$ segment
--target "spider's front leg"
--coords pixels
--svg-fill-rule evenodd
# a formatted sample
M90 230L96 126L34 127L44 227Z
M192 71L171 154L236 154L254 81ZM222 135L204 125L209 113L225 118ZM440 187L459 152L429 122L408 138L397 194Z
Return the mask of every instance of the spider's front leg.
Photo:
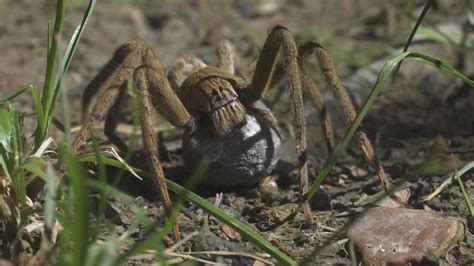
M109 63L99 73L87 88L85 101L89 100L103 86L108 85L91 111L87 116L81 129L73 144L73 152L77 151L82 143L89 137L89 130L98 122L107 117L105 133L109 136L114 132L119 102L127 85L127 80L132 74L141 100L140 120L142 128L142 134L145 148L148 154L148 162L151 168L167 210L169 211L172 205L158 153L158 145L152 125L152 119L155 108L173 125L179 127L186 127L192 130L194 126L194 121L182 104L170 85L161 66L151 50L143 47L137 42L133 41L122 46L118 49ZM179 238L179 233L176 227L174 231L175 238ZM111 138L113 142L117 144L117 139ZM84 107L88 105L86 101Z
M287 29L281 26L277 25L273 29L268 36L256 65L255 71L250 88L247 88L242 94L243 100L249 103L255 102L263 97L267 91L271 89L280 78L284 78L291 95L291 103L293 111L294 123L296 130L296 149L298 164L300 183L300 193L301 199L308 191L307 151L306 136L306 125L303 102L301 76L300 69L298 65L298 49L292 36ZM305 216L309 218L310 212L309 204L304 203L303 208Z
M141 101L140 118L144 145L148 155L148 162L163 199L165 203L168 214L171 208L171 203L162 166L159 159L157 139L153 130L153 114L156 108L172 125L182 128L186 128L191 131L194 127L194 121L172 89L170 84L164 73L163 69L150 49L146 49L143 53L143 62L136 70L134 74L134 79ZM179 240L179 232L175 224L174 231L175 238Z

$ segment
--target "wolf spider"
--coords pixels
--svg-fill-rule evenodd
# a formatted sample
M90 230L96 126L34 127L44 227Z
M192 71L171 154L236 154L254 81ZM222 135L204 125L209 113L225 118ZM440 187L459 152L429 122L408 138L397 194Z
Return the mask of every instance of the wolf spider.
M333 90L345 120L349 124L355 119L356 113L346 90L336 75L334 63L322 46L313 41L298 47L289 31L284 27L277 25L269 33L255 67L253 78L250 83L234 74L232 48L228 45L218 46L218 67L207 67L202 61L190 56L181 58L166 77L161 65L151 50L134 41L125 44L118 48L113 57L85 89L82 110L86 110L92 98L102 87L106 88L91 112L87 114L82 127L73 144L73 152L77 151L82 143L90 136L89 128L99 121L105 119L105 135L119 148L125 152L127 146L115 133L118 110L127 86L127 79L132 75L141 103L140 119L144 145L148 154L148 163L156 180L166 207L170 209L171 203L157 150L158 145L152 125L152 116L155 108L173 125L184 130L185 141L190 139L196 131L204 128L211 140L218 143L227 139L248 122L248 113L258 118L259 126L276 128L276 120L270 111L261 104L260 100L280 81L284 81L290 93L296 132L296 146L300 183L300 195L302 199L308 191L306 139L306 124L303 103L303 87L308 90L306 96L319 111L327 147L331 151L334 147L334 141L330 119L320 92L316 85L304 72L303 61L314 53L327 86ZM372 146L365 133L359 130L355 136L367 161L373 165L386 190L389 184L382 167L376 157ZM310 212L308 204L303 209L306 214ZM263 176L255 176L255 182Z

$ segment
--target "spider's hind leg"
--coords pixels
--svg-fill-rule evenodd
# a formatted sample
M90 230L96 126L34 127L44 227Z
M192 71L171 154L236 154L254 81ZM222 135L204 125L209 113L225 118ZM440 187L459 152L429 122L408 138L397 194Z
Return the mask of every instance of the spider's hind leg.
M357 114L347 90L338 77L335 68L333 61L323 47L319 44L313 41L307 43L300 47L300 53L305 55L314 54L318 63L320 69L325 80L326 85L332 90L337 100L337 102L342 112L346 124L351 125ZM373 165L385 191L389 194L390 187L391 185L380 162L368 137L362 130L358 130L355 135L356 138L359 143L362 152L366 160Z
M81 129L75 139L72 145L72 150L75 154L81 145L90 135L89 130L95 126L98 122L103 120L114 109L113 107L117 102L126 87L126 81L140 63L142 59L141 56L141 47L137 42L133 41L123 45L115 52L114 56L91 82L84 92L83 107L83 111L85 114L92 97L98 92L107 84L107 86L100 96L97 102L94 106L91 112L86 115ZM109 83L106 82L110 79Z
M313 107L317 109L319 113L319 118L321 126L325 140L328 153L329 155L335 147L335 143L332 122L329 114L327 111L326 105L320 89L316 84L304 71L304 61L309 54L306 50L304 46L300 46L298 50L299 56L298 58L300 67L302 74L302 81L304 90L304 94L305 98L309 98L311 103Z
M252 81L250 87L242 90L241 95L242 100L248 105L250 105L261 99L279 80L284 79L291 96L291 105L293 110L294 124L296 131L296 150L298 163L300 188L300 196L302 200L307 193L308 189L307 155L306 132L306 124L302 92L301 72L297 62L298 54L298 49L291 33L283 26L277 25L272 30L266 40L261 53L258 59ZM309 205L305 203L303 206L303 211L306 217L310 219L310 210Z
M115 102L111 107L107 114L104 126L104 132L107 137L112 143L118 147L121 152L125 154L128 149L128 145L120 138L116 132L118 116L120 115L120 107L124 101L124 96L126 92L128 84L127 82L124 82L119 90L117 98Z

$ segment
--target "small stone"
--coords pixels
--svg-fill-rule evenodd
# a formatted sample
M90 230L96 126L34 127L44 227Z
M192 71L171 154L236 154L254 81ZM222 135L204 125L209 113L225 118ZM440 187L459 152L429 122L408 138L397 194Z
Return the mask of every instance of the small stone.
M262 198L270 199L274 198L279 195L279 190L278 185L276 181L276 176L267 176L269 177L265 177L259 182L258 186L258 190L262 196Z
M369 264L371 263L382 262L397 264L404 264L410 262L418 262L422 261L425 255L444 256L455 243L463 238L465 234L465 221L452 217L444 217L437 213L428 211L399 208L393 208L377 207L368 210L364 213L351 224L347 232L348 238L353 241L356 247L361 251L364 263Z
M320 186L317 191L314 195L309 202L310 205L312 210L329 210L332 208L330 196L328 195L322 186Z

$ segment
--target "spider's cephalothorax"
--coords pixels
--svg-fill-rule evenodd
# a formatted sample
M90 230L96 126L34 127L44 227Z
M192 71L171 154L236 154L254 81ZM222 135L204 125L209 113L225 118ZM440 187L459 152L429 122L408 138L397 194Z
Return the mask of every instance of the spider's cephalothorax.
M303 65L305 58L314 54L327 86L332 89L346 121L349 125L357 115L346 90L337 77L333 62L321 45L312 41L298 47L289 31L284 27L277 25L272 29L263 46L254 70L252 80L248 82L234 75L233 54L231 46L227 41L218 47L218 67L208 67L200 60L187 60L181 57L167 76L152 51L135 41L124 44L116 51L114 56L85 89L83 103L86 111L92 97L104 86L105 89L92 111L88 113L81 129L73 144L73 152L77 151L85 139L89 137L89 130L100 120L105 118L105 132L109 139L123 151L127 150L127 145L116 135L117 116L120 104L127 87L127 79L132 75L141 101L140 119L144 144L149 155L148 161L168 210L171 205L163 171L157 152L157 142L153 128L152 114L157 110L175 127L185 128L185 144L190 162L203 155L213 156L214 163L211 172L225 165L227 169L220 175L213 176L210 182L219 185L231 185L252 184L271 170L279 156L280 139L275 128L275 119L269 110L261 105L260 101L275 84L284 81L284 88L290 92L296 141L296 151L300 180L300 194L302 198L308 193L307 172L306 123L303 105L303 88L308 89L307 97L320 112L320 117L328 149L331 150L334 146L331 123L321 94L314 82L304 72ZM355 135L365 157L374 167L387 192L389 185L382 167L375 155L369 140L363 132L359 131ZM243 167L251 171L243 171L245 177L225 173ZM309 214L309 205L304 204L304 214ZM256 165L251 158L256 157L258 159Z
M186 109L204 126L209 126L217 137L223 137L228 135L236 128L243 126L245 119L245 106L241 103L235 88L238 82L236 77L226 72L219 68L211 67L206 67L196 71L187 78L183 83L178 95Z

